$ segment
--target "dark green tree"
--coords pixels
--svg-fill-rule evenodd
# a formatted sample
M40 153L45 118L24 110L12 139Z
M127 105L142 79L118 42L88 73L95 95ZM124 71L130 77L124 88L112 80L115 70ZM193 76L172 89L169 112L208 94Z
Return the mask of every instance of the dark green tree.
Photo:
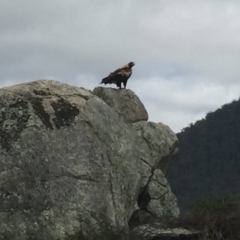
M216 196L225 193L240 193L240 99L224 105L219 109L214 112L209 112L204 119L198 121L194 124L191 124L176 135L179 140L179 152L171 166L168 179L172 189L178 199L181 210L187 210L195 201L200 200L212 195Z

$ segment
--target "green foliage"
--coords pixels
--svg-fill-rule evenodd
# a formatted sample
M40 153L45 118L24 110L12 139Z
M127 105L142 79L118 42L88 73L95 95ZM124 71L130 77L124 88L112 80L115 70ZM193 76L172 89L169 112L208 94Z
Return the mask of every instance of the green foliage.
M214 112L211 112L207 114L205 119L200 120L195 123L190 125L182 130L182 132L177 134L179 141L179 152L174 160L169 173L169 182L173 192L175 193L182 211L186 211L193 203L210 195L220 195L226 192L229 192L234 194L238 192L240 188L240 176L239 172L240 166L240 100L236 100L231 103L224 105L219 109Z
M179 226L186 228L199 230L201 237L200 239L211 240L236 240L240 239L240 199L238 196L230 195L225 195L221 197L212 197L207 199L203 201L200 201L193 205L189 212L182 215L176 222L172 223L172 225Z

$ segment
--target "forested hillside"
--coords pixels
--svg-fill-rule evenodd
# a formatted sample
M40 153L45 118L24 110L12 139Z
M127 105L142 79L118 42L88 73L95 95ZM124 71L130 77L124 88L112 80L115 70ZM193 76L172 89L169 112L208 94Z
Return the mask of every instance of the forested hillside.
M188 209L190 205L196 201L206 197L212 194L216 195L227 192L236 193L240 193L240 98L238 101L234 100L232 103L223 105L222 107L214 112L208 113L205 118L196 122L188 127L184 128L181 132L177 134L179 141L179 151L170 169L169 178L169 182L173 191L176 195L181 209L184 210Z

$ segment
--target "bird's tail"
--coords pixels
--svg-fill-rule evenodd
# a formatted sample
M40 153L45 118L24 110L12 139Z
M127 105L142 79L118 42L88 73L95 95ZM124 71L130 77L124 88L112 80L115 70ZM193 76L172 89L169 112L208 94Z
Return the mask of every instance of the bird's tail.
M105 83L105 79L107 78L103 78L101 82L98 84L102 84Z
M111 77L108 76L108 77L103 78L101 82L98 84L105 84L109 83L110 80L111 82Z

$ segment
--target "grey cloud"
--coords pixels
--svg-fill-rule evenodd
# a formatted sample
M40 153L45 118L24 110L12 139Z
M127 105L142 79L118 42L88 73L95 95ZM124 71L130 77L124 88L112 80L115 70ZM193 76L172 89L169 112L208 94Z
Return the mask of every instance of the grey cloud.
M238 24L240 20L240 2L232 0L192 1L185 0L179 1L164 1L160 0L144 1L133 0L124 2L106 0L91 1L87 0L75 1L52 0L32 1L23 0L13 1L0 0L0 53L0 86L10 85L15 83L45 78L50 78L91 89L95 87L106 74L130 61L135 61L136 65L133 70L133 75L129 81L128 87L135 91L147 106L151 118L157 121L162 119L176 131L180 129L212 109L216 108L238 96L239 69L240 53L239 43L240 33Z

